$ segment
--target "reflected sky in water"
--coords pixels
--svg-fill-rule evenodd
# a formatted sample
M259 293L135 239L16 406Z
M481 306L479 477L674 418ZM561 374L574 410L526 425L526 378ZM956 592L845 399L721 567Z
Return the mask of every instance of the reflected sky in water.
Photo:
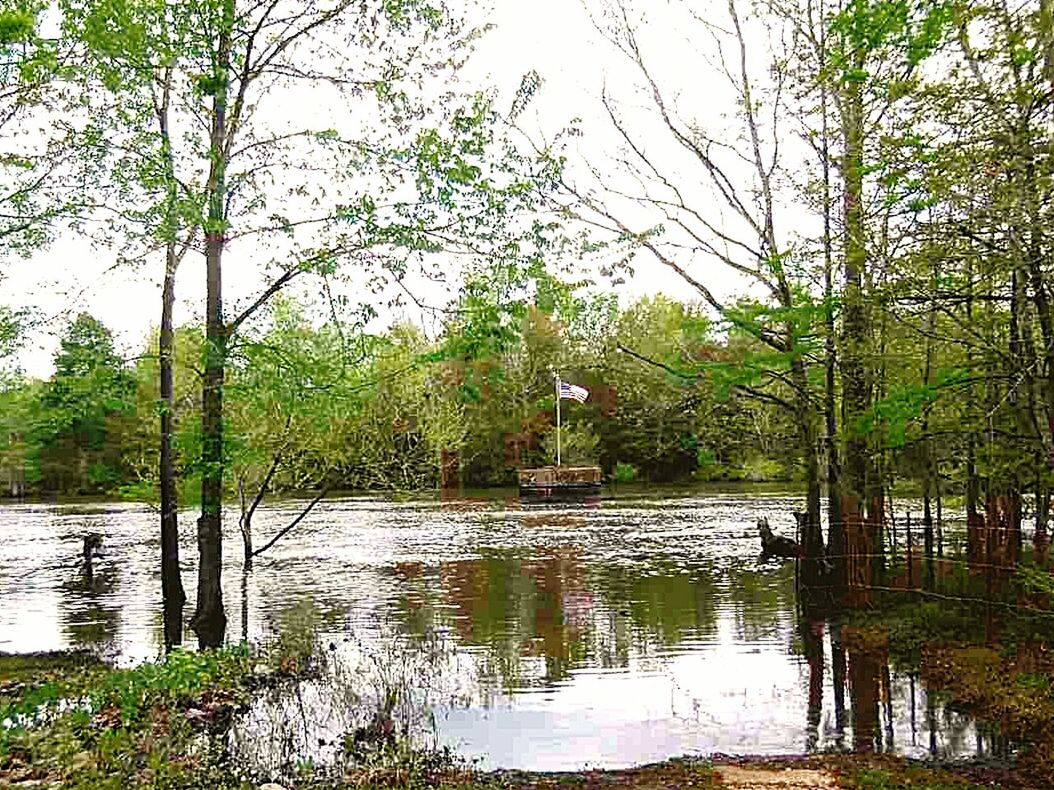
M609 495L595 507L538 508L501 495L449 500L360 497L325 501L297 530L262 557L243 585L236 522L228 519L224 592L231 639L270 639L288 618L308 605L320 621L324 639L341 646L395 638L405 645L437 639L448 649L440 670L431 681L439 739L485 766L542 770L627 766L690 753L787 754L834 746L889 749L915 756L963 756L987 747L969 720L941 708L919 684L890 670L884 658L844 655L823 622L801 631L795 624L792 565L759 561L756 520L766 516L776 531L793 535L793 515L801 500L774 494L666 491ZM126 663L157 656L161 645L160 587L156 515L143 505L5 505L0 510L0 650L21 651L85 647ZM296 514L301 503L285 502L259 512L255 525L258 546ZM184 573L191 613L196 579L193 513L182 516ZM89 531L104 535L104 552L87 580L78 566L83 536ZM345 721L338 715L321 717L331 731Z

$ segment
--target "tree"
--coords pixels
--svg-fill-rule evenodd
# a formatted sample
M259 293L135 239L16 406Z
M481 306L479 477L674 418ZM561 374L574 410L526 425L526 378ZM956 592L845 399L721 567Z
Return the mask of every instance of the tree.
M808 286L807 263L796 248L797 235L783 229L776 187L784 172L786 152L780 145L780 93L787 77L777 63L767 84L759 79L760 64L753 59L740 7L732 0L727 5L727 29L724 34L685 4L677 6L678 24L697 24L701 35L716 42L716 71L726 78L734 108L732 129L716 131L698 117L688 117L684 96L660 79L648 53L640 9L627 0L597 3L596 28L625 58L652 113L648 125L633 120L605 88L602 98L610 125L622 145L614 160L629 177L619 185L567 178L562 182L570 201L563 209L606 236L608 245L645 251L659 264L677 275L726 325L753 337L763 348L764 364L750 365L744 379L734 382L739 392L788 409L798 428L798 449L805 472L807 512L803 537L808 558L805 578L818 584L823 550L820 523L821 479L818 458L817 401L809 371L816 344L814 326L823 314ZM707 281L706 266L715 263L742 279L763 296L738 302L720 297ZM675 155L659 153L657 134L674 147ZM694 109L708 106L709 99L697 96ZM720 205L721 221L715 219L710 202Z
M56 373L44 388L41 398L41 420L34 430L40 449L40 471L45 487L53 490L83 493L104 492L112 489L125 477L120 442L122 427L119 422L133 413L134 383L114 349L111 332L91 315L81 313L66 329L54 358Z
M54 95L55 77L63 69L66 52L60 51L55 42L42 39L39 29L46 4L32 0L7 0L0 4L0 234L4 256L13 251L24 252L38 247L45 239L51 223L58 218L75 212L76 203L63 188L69 184L59 183L67 159L63 149L52 145L64 136L62 128L53 129L53 134L29 134L28 127L39 119L39 114L48 112Z
M157 5L142 4L139 15L87 0L69 5L96 30L116 29L150 55L156 50L170 59L154 63L156 69L172 69L171 93L164 92L181 134L169 139L180 189L197 212L193 222L200 232L206 264L205 355L203 362L198 600L193 625L203 646L220 644L225 628L221 588L222 542L220 527L225 468L223 391L229 345L259 309L290 283L309 274L333 278L341 261L350 259L398 279L420 253L461 246L474 253L515 254L505 219L532 198L535 182L494 136L498 118L485 97L443 95L441 104L422 99L422 76L455 73L472 35L449 10L415 1L362 3L349 1L243 3L231 0L202 0L183 6L161 5L161 26L141 23ZM259 271L270 281L231 317L224 311L223 261L230 244L251 244L266 252L267 265ZM311 95L337 111L324 118L282 117L268 111L293 94ZM176 42L157 41L158 31L175 30ZM101 49L101 57L124 58L124 52ZM303 180L304 161L317 178Z

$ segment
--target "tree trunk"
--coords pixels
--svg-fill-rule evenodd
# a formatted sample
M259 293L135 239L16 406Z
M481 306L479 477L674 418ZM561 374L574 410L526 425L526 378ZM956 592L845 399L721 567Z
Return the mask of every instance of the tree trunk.
M842 492L842 520L845 533L845 552L847 565L852 564L855 570L848 584L867 587L872 583L874 569L866 567L871 556L877 558L884 551L879 539L882 504L867 501L875 486L869 475L869 442L861 424L870 408L870 385L865 363L869 331L864 291L864 278L867 262L865 217L863 207L863 167L864 115L862 85L855 81L848 84L843 102L844 159L843 163L844 219L844 251L843 342L840 357L842 380L843 429L846 435L843 474L840 480ZM853 596L857 604L868 601L866 590L860 590ZM863 53L857 55L857 67L863 69Z
M1035 484L1036 489L1035 516L1036 523L1033 541L1035 561L1040 565L1045 567L1047 563L1049 546L1048 523L1050 516L1050 491L1041 474Z
M243 477L239 476L238 483L238 489L240 504L239 528L243 541L243 571L247 573L253 566L252 517L256 504L251 509L247 504ZM263 492L262 485L256 501L262 498Z
M225 245L226 223L225 209L226 187L225 179L227 82L230 72L231 29L233 25L233 10L227 1L218 41L210 142L212 159L208 187L208 216L205 230L206 248L206 353L202 399L202 466L201 513L198 524L199 571L197 603L193 624L201 649L222 646L227 627L222 594L222 505L224 470L223 401L227 337L222 305L222 258Z
M802 457L805 467L806 499L806 519L801 525L801 545L803 552L802 577L803 606L808 617L818 607L820 590L824 587L824 564L825 554L820 515L821 509L821 489L815 416L809 396L808 382L804 361L798 356L792 360L792 381L798 391L795 419L798 424Z
M934 526L931 507L931 499L927 482L927 492L924 497L923 504L924 557L925 567L923 588L933 591L935 579L934 554Z
M825 415L828 500L828 557L832 565L831 581L833 598L840 603L844 596L846 580L845 567L845 543L841 495L836 413L836 379L837 365L835 309L831 182L828 121L827 86L821 85L821 109L822 137L820 145L821 168L823 185L823 222L825 325L825 392L824 409ZM821 58L826 58L825 28L821 27Z
M935 487L935 467L933 442L929 434L929 407L925 406L922 423L923 445L925 456L923 517L925 577L923 587L931 592L935 586L935 574L934 555L935 543L934 522L932 510L932 499ZM927 330L925 340L923 382L927 388L931 385L933 356L932 339L936 330L936 309L935 296L938 283L936 267L934 267L930 284L931 294L926 324Z
M983 561L984 521L980 509L981 484L977 469L977 426L979 417L977 413L975 385L971 382L967 391L966 409L969 432L967 439L966 474L967 554L968 563L973 566ZM974 319L973 300L973 271L968 258L966 314L968 323L972 324ZM972 372L974 367L974 353L972 345L967 352L968 369Z
M159 342L160 445L159 461L161 541L162 555L161 574L162 580L164 633L166 651L183 643L183 613L186 597L182 583L179 559L178 504L175 467L172 449L172 438L174 430L174 388L173 365L174 340L173 317L176 273L180 259L177 249L176 236L177 231L176 210L177 195L169 131L169 113L172 73L171 68L165 72L162 100L158 115L167 178L167 232L165 269Z
M173 357L174 339L172 314L175 296L176 251L174 238L168 244L165 276L163 289L161 325L159 339L160 395L161 404L160 427L160 459L159 463L162 563L161 571L162 579L165 649L182 644L183 634L183 610L186 600L185 592L182 584L179 560L178 507L175 469L172 448L174 413Z

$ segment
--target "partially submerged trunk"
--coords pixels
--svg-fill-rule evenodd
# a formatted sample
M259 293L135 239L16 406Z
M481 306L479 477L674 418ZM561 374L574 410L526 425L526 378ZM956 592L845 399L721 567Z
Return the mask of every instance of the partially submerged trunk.
M165 647L170 649L183 643L183 613L186 597L182 583L179 561L178 506L175 468L172 445L174 418L173 351L173 308L175 296L175 276L176 254L174 241L169 241L162 304L162 314L159 341L160 394L161 401L159 474L160 484L160 509L162 562L161 566Z
M198 522L199 567L196 611L192 623L201 648L214 648L223 645L227 622L222 596L222 505L224 470L223 395L227 349L227 335L222 304L222 261L226 237L226 191L225 166L227 131L227 81L230 74L232 9L225 3L225 18L218 35L215 89L210 136L212 159L207 189L209 201L205 232L206 250L206 324L204 377L202 394L201 513Z
M841 510L844 537L847 595L848 602L854 605L868 604L875 572L883 566L882 524L884 516L884 497L863 425L871 406L871 377L867 367L870 328L864 290L867 263L866 222L863 203L864 185L864 111L862 87L859 82L849 82L843 101L843 133L845 150L843 158L844 280L842 347L840 357L842 380L843 429L846 435L843 474L840 480L842 497ZM862 71L865 56L862 50L855 57L855 66Z
M169 68L165 73L162 100L158 115L168 181L167 190L167 220L169 237L167 241L159 340L160 451L159 455L160 519L162 559L161 567L163 602L164 637L166 650L183 643L183 613L186 597L182 583L179 559L178 504L175 466L172 444L174 429L174 380L173 369L174 337L173 316L176 274L180 259L176 239L176 188L169 134L169 113L172 72Z
M239 477L238 482L239 499L241 508L239 519L239 528L243 542L243 571L249 572L252 568L253 562L252 522L252 516L257 503L263 492L262 486L258 496L251 507L247 506L245 490L245 482L243 477Z
M802 456L805 468L806 498L806 511L801 522L801 546L803 558L801 581L805 595L804 603L806 610L817 608L821 603L821 591L825 585L825 551L821 525L821 486L818 453L818 439L815 424L815 413L808 397L808 384L804 363L799 357L792 362L792 380L801 391L796 399L797 409L796 420L798 424Z

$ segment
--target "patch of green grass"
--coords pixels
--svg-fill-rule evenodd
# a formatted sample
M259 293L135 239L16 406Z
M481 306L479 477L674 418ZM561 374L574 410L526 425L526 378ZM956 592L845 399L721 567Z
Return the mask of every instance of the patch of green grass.
M246 646L196 653L174 651L163 659L128 669L115 669L96 662L69 661L67 657L6 657L0 663L8 678L0 702L0 721L7 720L0 730L0 784L32 781L75 789L100 788L118 790L134 786L185 788L213 787L231 789L252 786L232 772L222 759L222 747L203 734L248 699L247 679L251 676L251 658Z
M0 682L14 679L25 680L27 675L34 675L42 673L74 670L90 666L100 666L101 662L91 653L77 651L62 651L58 652L30 653L24 654L0 653Z
M914 790L982 790L980 786L947 774L916 768L906 767L901 769L871 768L860 769L852 776L853 786L859 790L900 790L905 787Z

